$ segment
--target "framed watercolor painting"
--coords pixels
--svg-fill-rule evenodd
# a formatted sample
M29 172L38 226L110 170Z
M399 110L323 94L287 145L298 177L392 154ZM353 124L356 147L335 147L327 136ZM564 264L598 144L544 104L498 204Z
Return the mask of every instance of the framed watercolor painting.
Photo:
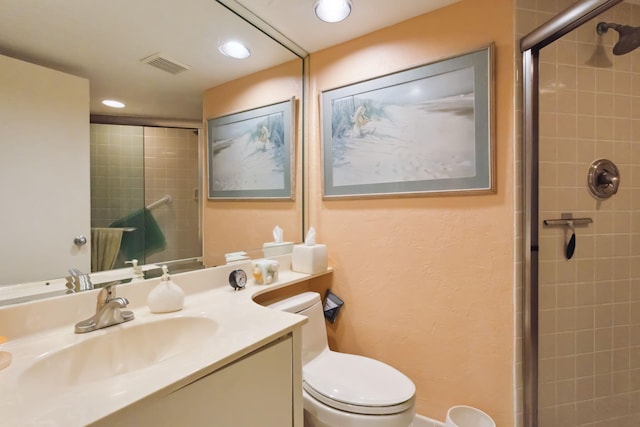
M294 99L208 120L207 119L208 199L292 199L293 119Z
M493 94L492 45L484 49L452 58L327 91L321 92L324 197L374 197L379 196L490 193L495 191L494 151L492 129Z

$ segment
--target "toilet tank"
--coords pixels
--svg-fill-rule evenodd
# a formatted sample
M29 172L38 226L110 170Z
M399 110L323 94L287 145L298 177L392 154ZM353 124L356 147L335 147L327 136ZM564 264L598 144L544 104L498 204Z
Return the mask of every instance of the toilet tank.
M294 296L268 305L268 307L308 317L308 322L302 326L302 359L303 365L312 360L322 352L328 349L328 345L324 315L321 302L320 294L313 292L306 292Z

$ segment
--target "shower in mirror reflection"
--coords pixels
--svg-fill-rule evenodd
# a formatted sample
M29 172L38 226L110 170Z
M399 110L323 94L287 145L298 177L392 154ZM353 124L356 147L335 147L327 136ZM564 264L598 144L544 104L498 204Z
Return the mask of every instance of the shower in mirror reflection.
M199 220L197 189L199 185L198 168L198 133L188 129L104 124L92 123L90 136L91 156L91 228L123 228L122 244L117 250L116 258L111 266L96 267L95 271L126 267L126 261L136 258L142 264L159 263L174 260L200 257L202 253Z

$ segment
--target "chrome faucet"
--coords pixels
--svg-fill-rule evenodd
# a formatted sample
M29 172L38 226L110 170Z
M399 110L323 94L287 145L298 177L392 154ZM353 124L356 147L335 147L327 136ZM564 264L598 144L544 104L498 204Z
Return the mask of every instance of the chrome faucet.
M75 333L87 333L99 329L129 321L134 318L134 312L122 309L127 307L129 302L126 298L120 297L116 297L116 287L120 282L116 281L107 284L102 288L98 294L96 308L96 313L91 317L75 324Z

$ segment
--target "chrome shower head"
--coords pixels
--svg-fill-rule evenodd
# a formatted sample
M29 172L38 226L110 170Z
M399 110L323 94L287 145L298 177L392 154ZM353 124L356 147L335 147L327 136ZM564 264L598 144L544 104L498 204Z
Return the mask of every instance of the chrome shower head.
M622 55L630 52L640 46L640 27L634 27L612 23L601 22L597 24L596 32L601 35L607 32L611 28L617 31L619 35L618 42L614 45L613 50L614 55Z

